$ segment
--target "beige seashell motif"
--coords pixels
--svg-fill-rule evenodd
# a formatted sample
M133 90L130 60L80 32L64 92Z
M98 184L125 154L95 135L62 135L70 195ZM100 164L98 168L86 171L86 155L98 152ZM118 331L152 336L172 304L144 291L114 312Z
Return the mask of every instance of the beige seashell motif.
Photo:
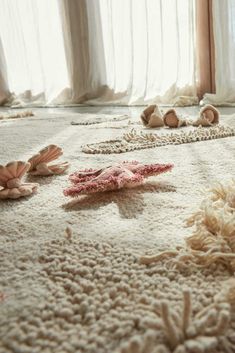
M43 176L56 175L62 174L67 170L69 166L69 162L65 162L57 164L52 165L48 165L51 161L55 160L63 154L62 148L52 144L48 146L39 151L39 153L30 158L28 161L31 165L28 172L33 175Z
M199 117L194 123L193 121L193 126L203 126L205 127L214 125L219 123L219 111L213 106L208 104L200 110Z
M9 163L5 166L0 165L0 186L2 187L0 190L0 199L15 199L26 196L36 193L39 184L33 183L24 183L21 181L22 177L26 174L30 167L30 163L21 161L14 161Z
M170 128L177 128L182 126L186 126L187 124L186 119L185 119L181 117L176 113L175 109L168 109L170 110L166 111L163 117L164 124Z
M141 117L141 119L144 126L152 128L165 126L164 125L161 112L159 110L158 106L154 104L149 106L142 112Z

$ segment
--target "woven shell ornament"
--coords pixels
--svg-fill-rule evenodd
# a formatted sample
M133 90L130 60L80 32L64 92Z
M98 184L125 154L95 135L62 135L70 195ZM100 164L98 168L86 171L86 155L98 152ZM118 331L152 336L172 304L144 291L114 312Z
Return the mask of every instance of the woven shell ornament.
M31 165L29 172L31 175L46 176L63 174L68 168L70 163L66 162L49 165L47 164L55 160L63 154L62 148L59 147L55 145L50 145L46 147L39 151L39 153L30 158L28 161Z
M36 193L39 184L33 183L25 183L21 181L22 177L26 174L30 167L30 163L21 161L14 161L9 163L5 166L0 165L0 186L2 187L0 190L0 199L15 199L26 196Z
M170 128L178 128L182 126L186 126L187 124L187 123L186 119L182 117L176 113L175 109L170 109L164 114L163 118L164 124Z
M148 106L142 113L141 116L141 118L143 125L149 128L153 128L160 127L164 126L164 125L161 112L159 110L158 106L153 104L153 105Z
M219 123L219 111L213 106L208 104L200 110L199 117L193 124L195 126L201 126L206 127L214 125Z

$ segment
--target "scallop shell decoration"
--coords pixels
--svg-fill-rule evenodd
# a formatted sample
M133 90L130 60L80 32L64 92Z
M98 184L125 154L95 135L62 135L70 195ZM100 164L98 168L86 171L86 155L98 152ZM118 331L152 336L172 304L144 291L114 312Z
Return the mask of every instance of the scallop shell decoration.
M25 183L21 181L22 177L26 174L30 167L30 163L21 161L13 161L4 166L0 165L0 188L0 199L15 199L26 196L36 193L39 184L33 183Z
M161 112L159 110L158 106L154 104L149 106L142 112L141 117L141 118L143 125L149 128L161 127L164 126L164 125Z
M67 170L69 166L68 162L59 163L51 165L47 164L54 160L55 160L60 157L63 153L62 148L59 147L55 145L50 145L46 147L39 151L39 153L30 158L28 161L31 165L28 172L32 175L44 176L57 175L62 174Z
M182 117L176 113L175 109L168 109L170 110L166 111L163 117L164 124L170 128L178 128L182 126L186 126L187 124L186 119Z
M219 111L213 106L208 104L200 110L199 117L193 124L195 126L202 126L206 127L214 125L219 123Z

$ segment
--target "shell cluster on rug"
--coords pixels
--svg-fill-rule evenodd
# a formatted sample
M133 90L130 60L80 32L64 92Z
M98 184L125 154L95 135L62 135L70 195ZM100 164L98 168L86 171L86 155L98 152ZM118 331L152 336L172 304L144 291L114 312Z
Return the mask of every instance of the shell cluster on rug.
M116 140L130 131L129 122L123 118L112 121L107 118L100 124L72 125L80 116L75 112L68 114L57 109L52 112L34 111L34 117L0 120L0 139L1 165L13 160L27 161L30 157L49 144L54 144L63 148L65 160L71 163L67 174L46 176L26 175L26 181L40 184L37 194L17 200L5 200L0 203L0 274L0 353L7 353L226 353L235 352L235 286L234 271L235 187L232 181L235 171L234 155L235 147L235 137L231 136L177 145L168 144L149 149L136 149L125 153L87 154L82 151L84 145L98 144L102 141ZM132 189L122 189L94 195L82 195L70 206L62 191L68 186L68 175L78 170L88 168L96 169L125 160L137 160L143 163L174 164L174 169L169 173L149 178L145 184ZM235 129L235 115L221 115L221 124ZM135 127L138 137L149 132L138 124L137 119L131 118L131 124ZM91 117L84 115L84 123Z

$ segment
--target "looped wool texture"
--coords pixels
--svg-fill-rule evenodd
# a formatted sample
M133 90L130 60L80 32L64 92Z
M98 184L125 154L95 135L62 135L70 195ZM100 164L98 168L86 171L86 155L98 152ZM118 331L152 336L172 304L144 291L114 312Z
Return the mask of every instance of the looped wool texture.
M151 148L164 146L169 145L176 145L194 142L223 138L235 135L235 129L231 127L227 126L220 125L216 125L209 128L201 127L201 126L188 131L181 131L177 133L158 134L154 133L144 133L142 132L138 133L134 128L129 132L124 134L120 139L110 140L102 142L92 144L88 144L82 147L82 151L89 154L103 154L122 153L131 151Z
M29 284L32 264L37 263L37 269L33 276L39 280L31 290L31 296L28 288L18 298L10 295L4 297L4 306L0 305L1 318L0 351L5 353L20 352L29 353L50 352L93 353L97 352L132 353L167 353L224 352L233 353L234 333L235 279L222 283L223 292L217 288L214 293L207 290L208 283L216 285L208 273L195 273L188 282L191 288L181 288L181 284L185 276L179 273L170 280L168 271L162 266L155 266L151 268L138 264L136 255L117 245L84 239L73 233L72 229L67 226L64 239L44 242L38 254L22 255L15 264L16 269L24 272ZM27 300L27 305L14 316L15 307ZM10 322L4 315L9 309ZM220 271L220 276L222 280L224 272Z

